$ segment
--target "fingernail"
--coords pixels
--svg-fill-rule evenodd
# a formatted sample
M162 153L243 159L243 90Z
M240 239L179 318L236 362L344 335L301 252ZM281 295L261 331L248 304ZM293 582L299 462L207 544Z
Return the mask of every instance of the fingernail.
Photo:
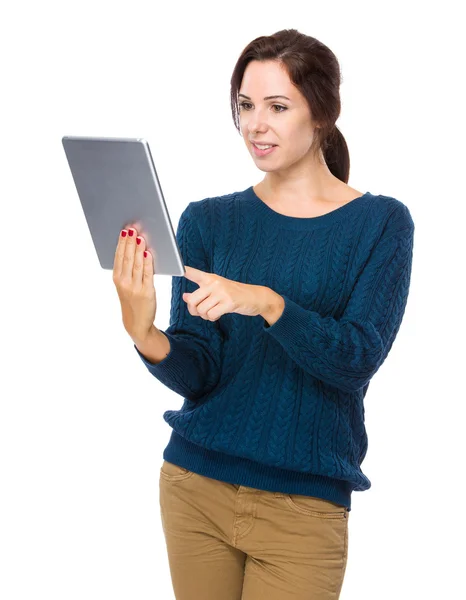
M139 245L141 242L141 238L138 236L136 239L137 244Z
M144 251L144 257L147 257L147 251Z
M134 232L134 231L133 229L129 229L128 232L129 236L133 236Z
M125 230L122 230L121 233L121 237L126 237L127 233Z

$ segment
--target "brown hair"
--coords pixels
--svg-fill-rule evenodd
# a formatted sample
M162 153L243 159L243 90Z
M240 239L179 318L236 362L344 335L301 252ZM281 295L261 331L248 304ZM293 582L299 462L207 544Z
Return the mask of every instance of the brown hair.
M341 106L339 91L341 76L339 63L334 53L323 43L294 29L283 29L269 36L260 36L249 43L244 49L235 65L231 79L231 108L235 126L240 133L238 95L244 73L248 63L253 60L263 61L274 60L284 65L291 81L306 99L314 119L319 125L315 130L313 153L317 154L321 148L326 163L332 174L343 182L348 184L350 164L348 148L345 139L335 123L340 114Z

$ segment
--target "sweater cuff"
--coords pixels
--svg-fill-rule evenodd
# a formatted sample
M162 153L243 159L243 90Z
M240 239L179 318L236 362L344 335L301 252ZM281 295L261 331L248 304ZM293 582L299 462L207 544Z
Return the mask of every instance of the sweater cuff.
M293 345L296 341L299 331L304 331L309 328L309 317L314 315L319 316L319 314L302 307L285 295L281 294L285 303L283 311L281 315L273 325L270 325L264 320L263 330L266 331L285 346Z
M161 377L165 380L173 380L177 382L183 382L186 378L186 342L165 332L163 332L167 337L170 344L170 350L166 357L162 359L159 363L152 363L141 353L135 344L133 345L140 358L150 372L156 376Z

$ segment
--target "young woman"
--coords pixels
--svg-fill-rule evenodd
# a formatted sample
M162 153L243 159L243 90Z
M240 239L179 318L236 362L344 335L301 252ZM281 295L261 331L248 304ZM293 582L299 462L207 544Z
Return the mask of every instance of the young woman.
M156 306L151 256L145 250L145 242L134 229L118 241L113 276L121 300L124 325L150 374L184 398L182 409L165 411L164 419L173 429L160 472L160 506L174 590L177 600L305 600L333 600L340 595L348 556L348 525L352 492L370 489L371 483L360 468L369 444L364 423L364 399L371 379L384 362L398 332L406 306L411 273L414 224L407 206L393 197L364 193L349 186L349 157L346 142L335 124L340 112L338 60L324 44L293 29L255 39L243 50L230 80L233 118L257 167L266 174L260 183L238 192L190 203L180 217L176 236L186 267L186 276L173 279L170 325L163 333L154 326Z

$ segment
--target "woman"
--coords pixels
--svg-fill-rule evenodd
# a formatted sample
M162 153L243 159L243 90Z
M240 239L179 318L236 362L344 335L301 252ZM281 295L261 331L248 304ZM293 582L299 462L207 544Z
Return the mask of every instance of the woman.
M153 325L156 308L151 257L137 232L119 239L113 275L122 305L124 325L149 373L185 399L180 410L166 410L163 418L173 429L160 472L160 506L174 590L177 600L338 599L346 570L351 492L370 489L371 483L360 468L369 444L364 425L364 398L371 379L386 358L400 326L406 305L411 273L414 224L407 206L395 198L359 191L349 186L349 158L346 144L335 123L340 113L338 60L324 44L293 29L254 39L242 52L231 78L231 99L234 121L264 179L246 190L190 203L180 217L176 238L186 266L186 277L173 278L170 326L163 333Z

